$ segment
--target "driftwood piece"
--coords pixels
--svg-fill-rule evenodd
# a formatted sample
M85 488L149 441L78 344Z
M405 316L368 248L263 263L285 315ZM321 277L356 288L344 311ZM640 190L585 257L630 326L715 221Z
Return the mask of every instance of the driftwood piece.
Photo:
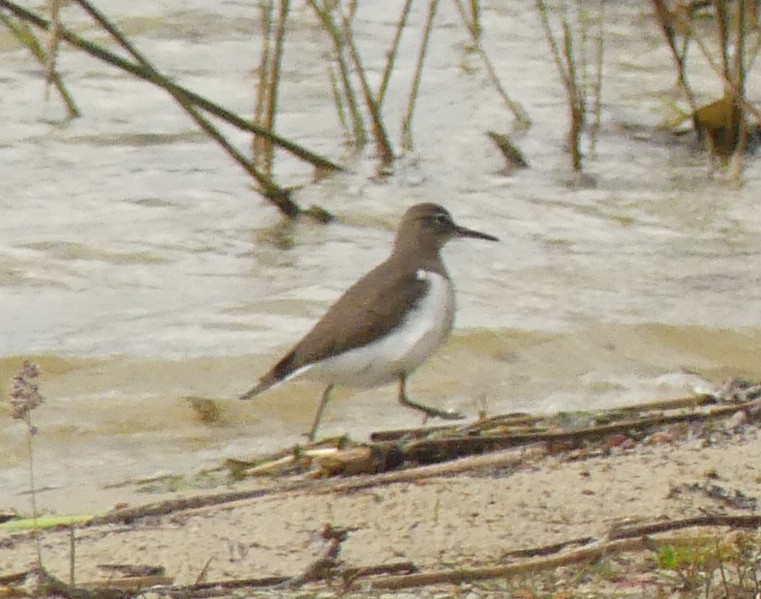
M472 568L455 568L437 571L419 572L406 575L381 577L370 582L371 589L398 589L443 584L459 584L465 582L495 578L506 578L519 575L532 574L574 564L593 561L605 557L626 552L651 551L669 545L693 545L697 542L693 536L674 536L662 538L653 538L648 535L686 528L726 526L734 528L761 528L761 516L731 516L715 515L654 522L614 529L605 537L587 542L581 547L567 551L562 550L569 546L578 544L579 539L556 545L561 551L547 554L537 553L538 557L533 557L506 564ZM708 539L700 537L704 542Z
M68 585L52 575L42 567L37 567L25 574L25 581L30 583L27 596L34 597L62 597L66 599L130 599L136 595L133 591L114 587L92 589L79 586Z
M76 587L92 592L96 592L100 589L123 590L139 591L144 589L162 585L169 585L174 582L174 578L170 576L154 575L147 575L143 576L122 577L83 582Z
M195 510L237 501L300 493L321 494L363 489L381 485L418 480L441 476L445 476L482 469L491 469L513 467L525 461L545 454L544 449L538 446L532 447L525 447L503 451L481 456L472 456L446 463L423 466L400 471L395 471L372 475L365 475L348 478L320 480L299 480L287 482L268 488L251 489L181 498L113 511L91 519L81 525L84 527L118 523L130 523L143 518L160 516L183 511Z
M411 440L433 436L482 434L502 428L530 428L535 431L546 431L553 421L563 418L563 413L551 416L534 416L524 413L511 413L492 416L464 425L444 425L435 427L381 431L372 433L370 438L372 442ZM630 406L625 406L589 413L590 418L600 422L610 422L627 418L636 418L638 414L657 412L665 413L680 410L685 410L717 405L717 399L708 395L697 395L688 397L665 400L658 400ZM725 411L732 412L731 407Z
M342 562L339 559L342 543L347 539L350 531L345 528L337 528L327 523L321 532L320 537L325 543L325 548L322 555L308 565L305 570L301 575L289 579L285 584L289 588L296 588L306 583L333 578L337 573Z
M346 588L394 589L411 588L439 584L453 584L493 578L503 578L536 573L574 564L588 562L626 552L654 551L667 546L713 546L722 539L718 534L709 530L719 527L735 529L756 529L761 527L761 515L738 515L709 514L672 520L665 519L613 527L607 534L599 538L588 537L576 538L552 545L503 553L498 564L464 568L458 567L420 573L412 562L402 562L357 568L340 566L337 559L341 544L346 538L347 530L326 527L322 535L328 542L326 552L321 558L309 564L303 575L296 577L271 577L207 582L184 586L154 586L153 591L162 596L179 597L196 599L224 595L238 589L273 587L297 587L308 582L317 582L340 577ZM95 589L68 586L42 571L37 570L0 578L0 591L4 585L9 590L21 584L30 576L37 576L39 580L34 596L47 596L54 594L73 599L120 599L133 596L137 588L129 591L117 587ZM710 529L696 534L663 534L688 529L700 529Z
M707 422L742 413L750 420L761 408L757 394L736 394L739 381L730 381L729 386L715 394L705 394L670 400L662 400L608 410L533 417L524 413L502 414L462 425L447 425L423 428L381 431L372 434L370 443L356 444L344 436L305 446L297 446L285 451L247 461L227 460L235 478L259 475L281 475L306 474L313 477L378 473L403 467L434 463L540 442L554 452L571 450L594 443L609 443L607 449L621 443L616 437L640 440L661 429L680 423Z
M717 400L709 395L657 402L591 414L590 418L603 423L575 428L561 427L553 424L560 417L538 418L532 419L523 415L507 415L473 423L465 427L438 427L426 436L426 428L375 434L371 439L386 442L394 438L400 441L402 455L407 462L431 463L468 455L487 452L539 442L555 447L576 448L584 443L595 442L619 433L642 437L660 427L681 423L703 422L727 417L741 411L751 414L761 408L761 400L755 399L745 403L717 404ZM403 438L411 440L402 443Z
M549 449L569 449L622 434L642 438L662 427L682 423L706 422L731 417L739 411L755 417L761 408L761 398L742 403L718 403L715 397L701 395L590 414L588 418L605 423L568 429L556 425L561 417L533 418L524 414L512 414L499 416L461 426L418 429L405 433L394 431L378 434L378 438L398 440L372 443L365 446L350 446L345 439L289 450L303 456L316 448L335 447L334 453L317 452L322 462L318 474L325 475L375 472L380 466L395 467L402 465L426 464L400 471L361 475L347 479L331 480L291 479L269 487L243 490L176 499L115 511L92 519L86 525L133 521L137 519L273 495L304 492L325 493L357 489L436 476L445 476L478 468L502 468L516 466L531 456L543 455ZM492 431L515 427L521 432L493 434ZM279 460L288 452L278 452ZM338 453L343 446L348 453ZM412 440L404 442L405 435Z
M447 425L423 428L382 431L371 434L371 443L357 444L344 437L335 438L304 446L297 446L287 450L249 460L228 460L227 464L235 477L305 474L316 477L378 473L403 467L441 462L475 454L480 454L540 442L544 443L555 451L572 449L620 434L641 438L658 428L682 422L705 421L752 409L751 403L718 404L715 396L702 395L661 401L589 413L537 417L522 413L502 414L462 425Z
M284 576L271 576L258 578L226 580L198 583L191 585L158 586L151 589L156 595L164 597L175 597L179 599L197 599L221 596L229 596L233 591L247 589L284 588L293 588L300 585L294 584L295 578ZM418 570L412 562L406 561L365 567L343 567L339 573L341 579L349 582L356 583L368 578L386 575L397 575L413 573ZM326 577L315 577L310 582L324 581Z

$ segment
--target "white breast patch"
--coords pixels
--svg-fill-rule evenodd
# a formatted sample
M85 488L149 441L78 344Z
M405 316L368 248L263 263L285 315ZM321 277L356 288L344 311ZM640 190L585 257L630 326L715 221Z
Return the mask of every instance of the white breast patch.
M395 381L400 373L410 373L432 355L446 340L453 326L455 307L454 289L450 280L437 273L420 269L416 273L417 279L426 281L429 286L428 292L395 330L369 345L357 348L304 368L298 373L330 383L355 387L371 387Z

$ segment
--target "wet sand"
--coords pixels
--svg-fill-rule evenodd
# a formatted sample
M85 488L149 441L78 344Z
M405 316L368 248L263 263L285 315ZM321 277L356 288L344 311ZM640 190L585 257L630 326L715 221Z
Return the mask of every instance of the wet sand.
M189 476L202 469L216 467L227 457L244 457L301 442L315 411L321 386L310 381L293 381L246 403L236 399L279 354L265 356L213 357L178 360L125 358L33 357L43 371L39 383L47 401L33 414L39 433L35 440L35 460L40 486L48 489L40 495L40 507L58 513L100 512L113 506L112 499L99 500L100 494L84 494L93 499L80 506L84 489L165 475ZM632 326L611 324L590 326L558 334L489 330L458 330L448 344L410 379L410 391L419 401L462 412L472 418L483 410L487 415L519 411L535 414L607 408L681 396L731 376L761 379L755 348L761 344L758 329L739 331L657 325ZM349 433L354 440L365 440L372 431L416 426L422 422L417 415L398 406L392 386L360 391L341 388L326 410L320 434L327 436ZM27 457L23 426L7 417L0 418L0 508L26 511ZM0 380L9 384L22 361L22 357L0 359ZM200 399L214 402L218 412L206 421L192 403Z
M346 566L371 566L409 560L423 571L502 564L505 553L589 536L602 537L617 525L719 513L751 514L748 510L730 508L720 500L688 489L707 482L751 498L761 497L757 458L761 450L761 438L755 425L728 419L709 431L693 428L675 437L654 435L640 443L612 447L608 454L570 460L568 454L548 455L531 448L509 468L474 470L454 476L436 476L415 481L376 485L354 490L273 492L254 498L123 523L84 527L76 531L76 577L81 582L104 578L97 564L161 564L176 584L192 584L206 566L208 581L283 575L298 576L325 550L319 534L327 524L350 531L339 553ZM0 537L0 574L19 572L33 565L36 553L29 533L1 532ZM69 532L44 532L42 539L44 564L58 577L69 579ZM229 489L237 491L273 486L272 482L239 482ZM185 497L200 491L155 496L150 499ZM128 489L121 489L122 499L132 498ZM80 494L85 506L88 493L100 492L92 490ZM476 593L492 596L485 586Z

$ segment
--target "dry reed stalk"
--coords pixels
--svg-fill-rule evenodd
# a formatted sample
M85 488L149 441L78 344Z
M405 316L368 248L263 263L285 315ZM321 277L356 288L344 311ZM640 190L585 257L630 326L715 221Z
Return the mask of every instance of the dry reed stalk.
M585 104L584 91L579 84L579 76L576 66L577 61L574 49L572 31L565 13L562 18L563 46L562 53L549 20L549 13L545 0L535 0L541 19L542 26L561 80L565 89L570 114L569 149L571 156L572 167L575 172L580 172L582 167L582 154L580 148L580 139L585 119L586 108Z
M606 535L596 538L576 539L527 552L530 557L513 561L503 560L495 565L475 567L454 567L431 571L419 571L408 574L380 577L366 583L357 583L357 589L361 584L375 590L412 588L437 584L455 584L493 578L509 578L519 576L531 575L569 565L595 561L615 555L636 552L651 552L667 546L694 547L717 542L719 537L715 531L697 535L690 533L651 536L663 532L683 530L694 527L730 527L734 529L757 529L761 524L761 520L757 515L745 516L710 515L671 520L663 519L634 527L629 531L614 528Z
M197 125L221 146L228 154L236 162L255 179L259 186L257 191L269 200L280 209L282 213L290 217L296 217L302 210L291 200L289 191L280 187L268 176L260 171L235 148L208 119L202 116L186 96L173 87L166 87L166 89ZM86 0L76 0L77 3L101 25L135 60L155 78L162 77L152 65L115 27L105 16Z
M273 0L260 0L260 10L262 43L261 56L259 63L259 75L256 87L256 98L253 121L259 125L263 122L266 111L268 82L270 78L272 23ZM262 167L262 156L265 151L266 138L253 135L252 152L254 162L258 167Z
M574 0L575 13L578 24L579 24L577 37L578 41L577 45L578 49L577 53L582 59L579 65L580 78L579 87L585 90L588 86L588 77L589 79L588 65L586 60L588 44L588 15L585 9L583 0ZM564 16L563 21L567 24L569 19L568 16L569 8L567 3L563 4Z
M569 24L564 17L563 26L564 56L568 70L567 92L571 117L571 126L569 134L569 144L572 161L572 167L575 172L580 172L582 168L582 155L580 147L580 140L583 129L586 109L583 94L579 86L578 75L576 68L576 58L574 52L572 35Z
M594 119L589 129L590 147L590 153L595 154L597 139L601 123L602 89L603 73L605 18L605 0L599 0L598 10L599 18L599 28L595 48L595 73L592 86L593 110Z
M18 374L14 377L10 397L11 418L23 421L26 426L26 437L30 489L29 493L34 527L33 532L37 557L37 566L42 569L42 556L40 532L37 522L39 515L37 503L37 490L35 476L34 447L34 440L38 431L32 420L32 412L44 402L44 397L40 392L36 380L39 376L40 371L37 365L29 360L25 360Z
M556 37L552 30L549 20L548 8L543 0L535 0L540 17L545 36L549 44L552 56L559 74L564 85L567 89L569 86L569 75L567 71L566 65L564 65L563 60L557 41Z
M747 127L744 108L746 75L745 65L746 27L746 0L736 0L736 25L733 57L734 61L730 72L728 64L728 77L733 83L739 94L739 101L734 102L735 111L732 116L736 119L732 124L733 132L736 132L737 142L730 160L730 177L735 181L739 181L741 175L747 143Z
M714 57L708 43L698 32L693 37L709 67L720 77L723 85L724 95L721 101L727 102L726 117L719 123L702 123L700 116L706 107L699 109L693 116L697 133L706 146L711 164L713 164L717 155L727 160L729 177L735 184L739 183L747 145L748 129L746 115L751 114L757 119L761 119L761 112L745 96L747 43L746 37L748 6L744 0L739 0L736 4L736 13L733 20L725 5L718 3L713 3L720 49L720 64ZM732 35L732 23L734 23L734 35ZM753 51L757 52L757 43Z
M75 534L76 528L73 522L69 527L69 584L71 588L75 587L76 581L75 575L76 567L76 538Z
M345 41L338 26L334 21L328 9L320 6L316 0L306 0L317 15L325 30L329 35L334 47L334 57L339 70L343 93L352 120L353 142L358 146L364 145L368 139L362 116L357 100L355 91L351 82L349 68L344 55Z
M729 95L739 101L747 112L751 113L756 119L761 119L761 110L758 109L743 96L733 82L725 77L720 66L716 62L712 56L707 44L700 35L694 35L694 39L709 66L722 80L722 82Z
M46 63L46 84L45 88L46 100L48 99L50 86L54 79L54 75L56 71L56 66L58 51L60 44L60 28L61 26L60 15L62 0L48 0L48 7L50 15L51 28L49 29L45 47Z
M333 65L328 65L327 71L334 103L337 112L338 118L347 138L350 138L350 131L343 98L335 72Z
M406 150L411 150L413 146L412 131L412 119L422 76L422 72L438 5L438 0L430 0L428 12L423 36L420 47L412 86L408 100L407 110L402 122L402 147Z
M371 90L367 77L367 73L362 63L358 49L355 43L354 38L348 18L342 17L342 29L345 41L356 70L367 109L370 114L373 133L376 144L376 148L380 156L382 166L387 166L393 162L394 154L381 115L380 109Z
M515 117L518 128L527 129L531 124L531 120L526 110L517 102L512 99L504 88L493 64L489 56L483 47L481 40L481 28L480 24L476 25L475 21L469 20L461 0L454 0L455 5L465 26L471 34L474 49L478 54L486 69L488 77L505 104ZM471 7L473 2L477 2L479 0L471 0Z
M48 65L47 55L41 44L26 22L16 22L3 12L0 12L0 22L8 28L11 32L30 52L42 65ZM53 69L51 74L52 82L65 104L67 111L67 119L78 118L81 114L57 71Z
M590 3L583 0L576 0L574 4L577 22L579 23L579 43L578 54L581 58L581 82L579 86L581 93L581 99L585 104L584 118L590 111L594 117L593 121L588 128L589 146L590 155L595 152L597 139L601 121L601 104L604 49L604 29L605 23L604 0L600 0L596 3L597 11L597 18L593 19L590 15ZM596 38L590 41L590 34L595 20L598 25ZM587 96L591 96L592 110L587 110ZM589 57L592 52L590 47L594 42L594 55L590 61Z
M349 22L352 23L356 15L358 6L358 0L349 0L348 4L347 17Z
M278 95L284 49L285 32L289 8L290 0L280 0L277 23L275 29L274 50L268 74L268 82L265 118L262 124L267 130L274 130L277 110ZM270 139L263 138L262 157L263 162L262 171L271 177L274 163L274 148Z
M286 26L289 10L290 0L281 0L275 35L275 52L270 81L272 87L269 94L269 108L265 127L270 130L275 130L275 118L277 110L278 94L281 75ZM265 170L266 173L271 173L274 159L274 150L270 139L266 141L269 146L269 150L267 154L269 158Z
M342 167L328 159L296 143L245 119L202 96L180 85L174 83L160 74L139 64L126 60L97 44L87 41L62 26L59 36L68 43L94 57L164 89L169 93L179 94L191 105L202 109L241 130L253 133L259 136L270 138L277 146L313 165L317 169L343 171ZM11 0L0 0L0 7L5 9L24 22L45 31L51 27L49 22ZM1 11L0 17L5 16Z
M481 34L482 30L481 25L481 11L480 0L470 0L471 31L474 39L480 39Z
M745 52L748 57L746 61L746 72L752 72L755 61L761 49L761 32L759 27L759 23L754 19L758 16L751 11L750 15L753 19L750 26L756 34L753 39L752 46ZM755 3L751 2L751 7L755 7Z
M379 107L382 107L388 85L398 52L401 38L403 31L406 26L412 4L412 0L406 0L396 27L394 38L387 54L387 59L380 85L376 97L376 102Z
M729 40L727 7L723 0L713 0L713 4L715 15L715 19L717 26L717 33L719 46L721 57L722 72L726 80L731 79L729 61Z
M677 70L677 82L688 104L693 120L693 129L697 132L699 128L696 117L698 107L691 89L687 81L687 77L685 64L686 58L686 41L685 46L681 54L677 48L676 39L676 33L672 21L672 16L665 4L664 0L652 0L656 18L669 48Z

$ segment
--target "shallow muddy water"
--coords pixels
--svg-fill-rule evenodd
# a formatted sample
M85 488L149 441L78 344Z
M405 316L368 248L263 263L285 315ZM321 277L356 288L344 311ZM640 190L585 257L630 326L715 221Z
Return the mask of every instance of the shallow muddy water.
M71 50L61 53L59 67L85 117L64 125L58 100L43 101L42 71L4 31L0 33L0 120L0 373L9 382L24 356L40 361L47 403L34 414L38 428L36 462L41 485L61 489L170 472L191 472L231 455L240 456L298 441L316 407L320 388L306 381L289 384L243 405L235 400L358 277L387 255L399 217L413 202L434 201L444 204L462 224L500 236L499 245L466 240L446 247L445 258L458 287L457 327L451 342L411 379L411 392L422 401L465 411L578 410L684 394L705 378L716 380L733 373L759 377L761 289L756 261L761 250L758 163L750 156L741 189L709 176L704 158L684 144L655 143L631 135L630 126L650 129L672 115L674 73L666 48L644 8L624 3L609 3L601 132L595 156L585 162L594 186L569 185L565 100L532 2L484 2L484 43L507 90L530 114L534 126L516 139L533 167L507 178L500 173L502 161L485 131L508 132L512 119L490 84L452 5L441 2L414 123L415 151L400 157L391 176L377 178L371 149L358 157L347 150L332 102L326 69L329 44L310 12L300 5L292 10L278 123L278 132L347 166L350 172L310 184L311 170L286 155L278 155L277 168L281 184L305 184L294 197L302 205L319 204L339 216L329 227L305 221L284 226L275 210L253 192L242 172L196 129L166 95ZM244 115L251 113L259 48L256 5L191 1L122 3L105 0L98 4L157 66L188 87ZM359 439L373 429L420 423L396 404L392 387L356 393L341 391L325 413L322 434L348 432ZM8 418L0 421L0 505L24 505L26 447L21 426ZM426 10L420 6L405 37L385 109L391 137L396 147ZM358 39L373 82L377 82L399 8L374 9L371 2L357 14ZM223 399L220 421L212 425L200 422L187 397ZM721 91L709 68L698 65L690 78L707 102ZM64 18L77 32L105 40L71 7ZM245 150L248 138L228 132Z

